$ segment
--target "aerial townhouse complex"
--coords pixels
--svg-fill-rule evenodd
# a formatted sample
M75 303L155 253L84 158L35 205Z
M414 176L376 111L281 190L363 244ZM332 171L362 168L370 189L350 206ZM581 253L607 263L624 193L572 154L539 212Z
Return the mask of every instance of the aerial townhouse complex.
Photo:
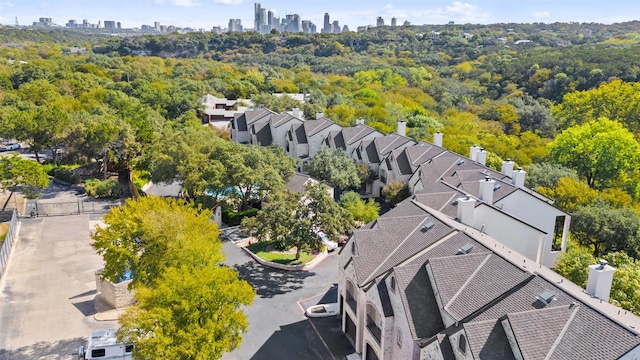
M264 146L277 145L299 161L299 171L304 173L311 159L323 147L345 150L354 161L368 165L377 175L376 180L366 186L363 196L375 198L390 180L407 183L411 196L373 222L356 231L339 253L338 299L343 331L363 359L457 359L640 359L640 318L607 302L615 269L604 262L590 266L587 291L550 270L559 254L565 250L571 216L553 206L553 201L524 186L526 173L507 159L499 172L486 167L486 151L473 145L467 158L442 147L443 134L435 133L433 143L415 141L405 136L405 123L399 123L398 132L385 135L358 121L354 127L341 127L318 113L316 120L304 120L298 111L278 114L266 109L254 109L235 116L231 123L231 139L237 142Z

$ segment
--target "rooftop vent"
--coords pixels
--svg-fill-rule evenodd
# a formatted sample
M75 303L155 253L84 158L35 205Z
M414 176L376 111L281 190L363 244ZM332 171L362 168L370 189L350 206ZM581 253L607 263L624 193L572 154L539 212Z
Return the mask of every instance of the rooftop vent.
M607 261L603 259L602 259L600 260L599 261L599 269L604 269L607 264L608 266L608 261Z
M502 186L501 184L498 184L494 186L494 191L495 191L499 190Z
M422 228L422 232L426 232L435 226L435 223L431 221L428 221Z
M465 254L469 254L473 248L473 245L469 243L468 243L464 245L458 250L457 256L458 255Z
M549 290L546 290L537 296L536 297L537 299L545 305L551 304L550 303L551 301L555 299L555 293Z
M456 206L458 205L458 200L454 200L451 204L451 205Z
M461 165L465 163L465 160L459 160L461 161L457 162L457 165Z

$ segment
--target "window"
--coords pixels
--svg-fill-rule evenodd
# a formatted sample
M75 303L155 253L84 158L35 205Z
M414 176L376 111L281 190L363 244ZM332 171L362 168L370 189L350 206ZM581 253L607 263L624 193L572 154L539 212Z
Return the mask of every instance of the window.
M398 346L401 347L402 347L402 331L399 329L397 329L397 333L396 340Z
M351 247L351 251L352 255L355 255L356 253L356 249L355 242L352 242Z
M125 353L129 353L133 351L134 346L132 345L126 345L125 348Z
M396 289L396 281L395 277L391 277L390 286L391 289L394 293Z
M93 358L100 357L104 357L106 354L106 350L104 349L93 349L91 352L91 357Z
M566 216L562 215L556 217L555 225L554 230L552 246L552 251L561 251L562 247L563 234L564 228L565 217Z
M466 338L464 334L461 334L458 340L458 347L459 351L463 354L466 354Z

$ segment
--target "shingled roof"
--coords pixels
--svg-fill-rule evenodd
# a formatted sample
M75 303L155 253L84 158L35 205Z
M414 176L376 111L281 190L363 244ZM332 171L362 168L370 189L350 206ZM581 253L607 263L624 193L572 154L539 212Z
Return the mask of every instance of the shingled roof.
M640 345L640 338L635 330L621 323L639 324L640 319L632 315L613 315L609 304L593 301L573 284L539 265L506 248L488 236L457 223L435 210L423 206L413 200L406 200L363 230L356 230L352 238L357 250L352 259L358 285L363 287L375 280L376 285L383 277L394 276L412 337L420 346L433 341L442 341L455 332L464 329L472 355L478 359L513 359L514 355L503 322L514 336L523 359L551 358L556 359L605 359L618 358ZM456 323L445 329L437 298ZM555 294L549 303L538 300L544 292ZM429 222L433 223L426 232L419 231ZM461 251L463 247L470 252Z

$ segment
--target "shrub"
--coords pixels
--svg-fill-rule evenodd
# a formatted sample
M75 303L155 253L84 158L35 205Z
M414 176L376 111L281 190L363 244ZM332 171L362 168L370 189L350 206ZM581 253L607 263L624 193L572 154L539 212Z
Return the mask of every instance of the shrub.
M47 174L57 179L73 184L78 184L81 182L81 178L78 175L74 174L68 166L47 166Z
M235 226L240 225L243 218L248 217L255 217L259 209L255 208L251 208L246 210L235 212L228 208L222 210L222 221L229 226Z
M123 194L122 188L118 182L110 179L102 181L97 179L88 179L85 183L85 190L88 196L100 198L120 198Z

